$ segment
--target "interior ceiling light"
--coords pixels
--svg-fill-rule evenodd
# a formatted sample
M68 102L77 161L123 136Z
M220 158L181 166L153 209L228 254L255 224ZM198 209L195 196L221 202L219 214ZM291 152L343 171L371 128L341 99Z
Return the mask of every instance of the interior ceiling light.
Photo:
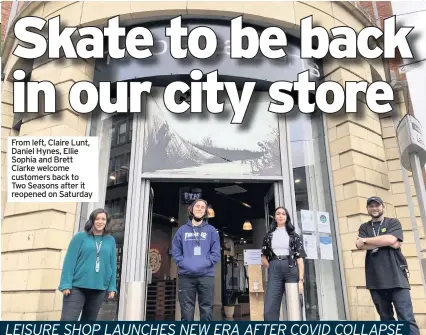
M209 218L214 218L215 216L215 210L214 212L213 208L209 207L208 210L208 214Z
M301 180L300 179L296 179L295 182L295 183L299 183Z
M112 180L115 180L117 178L113 175L112 174L109 178Z
M252 230L252 223L251 225L250 221L245 221L243 225L243 230Z

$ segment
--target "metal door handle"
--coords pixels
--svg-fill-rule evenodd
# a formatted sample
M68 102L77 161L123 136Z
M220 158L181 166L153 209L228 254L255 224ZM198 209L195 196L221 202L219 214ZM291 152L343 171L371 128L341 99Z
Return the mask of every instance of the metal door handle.
M150 284L152 283L152 270L153 269L149 268L147 270L147 283Z

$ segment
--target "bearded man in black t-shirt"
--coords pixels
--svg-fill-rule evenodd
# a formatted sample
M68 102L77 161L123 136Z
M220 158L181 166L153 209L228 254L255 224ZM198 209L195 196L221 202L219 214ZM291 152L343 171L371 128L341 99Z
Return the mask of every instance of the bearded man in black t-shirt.
M410 334L415 335L419 335L419 329L416 323L414 316L410 293L410 287L408 279L408 269L406 260L401 251L400 247L403 240L403 233L401 224L397 219L384 217L384 204L382 199L378 197L372 197L367 200L367 210L372 219L367 222L362 224L359 229L359 236L356 242L356 247L361 250L367 250L365 261L366 285L370 292L377 311L382 321L390 321L395 320L393 310L394 305L399 321L408 321L410 324Z

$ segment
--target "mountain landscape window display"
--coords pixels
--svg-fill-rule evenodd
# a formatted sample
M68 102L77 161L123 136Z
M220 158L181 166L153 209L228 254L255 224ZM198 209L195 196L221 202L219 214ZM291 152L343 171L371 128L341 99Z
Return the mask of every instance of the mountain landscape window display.
M148 173L192 173L225 174L271 176L281 176L281 165L279 139L278 119L276 115L257 115L268 103L262 101L258 102L251 112L253 120L247 120L241 125L229 125L229 121L223 118L219 119L214 115L209 115L203 120L191 120L175 116L167 111L162 102L161 95L151 95L148 101L144 147L143 172Z

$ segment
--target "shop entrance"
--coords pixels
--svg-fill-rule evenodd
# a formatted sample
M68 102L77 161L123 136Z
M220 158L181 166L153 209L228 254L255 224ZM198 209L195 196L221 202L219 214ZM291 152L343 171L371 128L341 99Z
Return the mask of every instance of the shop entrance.
M145 320L180 320L180 309L177 290L178 281L177 267L171 255L171 244L178 227L186 223L188 219L187 208L194 199L203 198L209 203L210 209L209 223L215 227L219 233L221 244L221 260L216 266L214 285L214 305L213 320L250 320L250 309L248 267L244 265L244 249L261 249L263 238L266 232L275 206L274 183L253 183L173 182L150 182L152 198L148 225L149 237L147 267L147 281L145 316ZM198 320L198 306L196 306L195 319Z

